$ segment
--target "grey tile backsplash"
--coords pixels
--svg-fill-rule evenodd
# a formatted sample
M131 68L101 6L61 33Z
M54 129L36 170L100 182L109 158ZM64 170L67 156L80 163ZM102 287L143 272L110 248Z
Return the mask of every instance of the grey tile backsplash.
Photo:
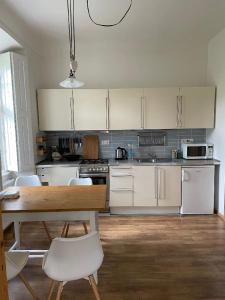
M194 139L194 143L202 142L206 142L206 129L176 129L172 130L163 130L163 132L166 132L167 137L165 146L138 146L138 136L141 131L110 131L109 133L105 132L96 131L96 132L91 131L81 132L47 132L48 140L47 145L49 146L58 145L58 137L73 137L77 136L81 137L85 135L98 135L100 143L100 152L101 158L114 158L115 149L120 146L121 147L128 148L128 145L132 145L134 157L140 158L140 157L144 158L149 156L149 153L154 154L161 158L166 158L171 157L171 153L172 149L180 149L180 143L181 139L186 139L190 138ZM144 133L149 132L153 132L147 129ZM156 131L159 132L159 130Z

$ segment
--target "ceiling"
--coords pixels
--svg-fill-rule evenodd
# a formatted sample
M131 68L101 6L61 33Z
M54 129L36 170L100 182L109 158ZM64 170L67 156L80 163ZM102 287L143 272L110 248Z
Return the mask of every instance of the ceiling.
M93 41L100 42L106 41L115 42L127 42L139 44L147 44L153 47L167 47L171 45L197 43L206 43L221 30L225 27L225 0L133 0L133 6L123 23L116 27L110 28L105 28L99 27L93 24L88 17L86 6L86 0L75 0L76 14L76 30L78 39L87 42ZM2 0L6 7L23 20L26 25L30 27L36 37L43 41L62 43L67 41L67 27L66 0ZM129 4L129 0L90 0L90 6L93 17L99 22L108 23L117 21L122 15Z

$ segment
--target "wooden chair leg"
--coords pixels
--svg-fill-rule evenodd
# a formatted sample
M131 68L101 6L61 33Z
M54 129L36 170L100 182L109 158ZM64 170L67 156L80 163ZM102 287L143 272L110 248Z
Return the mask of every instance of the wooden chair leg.
M51 282L50 286L47 300L50 300L52 296L52 294L54 290L56 282L55 280L51 280Z
M64 237L66 228L67 228L67 222L65 222L63 228L61 235L61 237Z
M63 282L60 282L59 285L57 293L56 300L60 300L61 294L63 290Z
M42 221L42 223L46 232L47 235L50 242L52 241L52 238L49 232L47 225L45 221Z
M88 234L87 224L84 222L83 221L83 225L85 233L86 234Z
M70 226L69 221L66 228L65 236L67 239L68 235L69 229Z
M95 280L93 275L90 275L89 277L89 281L93 290L96 300L101 300L98 290Z
M28 282L22 273L19 273L18 275L21 280L27 289L30 293L32 295L33 299L38 300L38 298L35 294L33 290Z

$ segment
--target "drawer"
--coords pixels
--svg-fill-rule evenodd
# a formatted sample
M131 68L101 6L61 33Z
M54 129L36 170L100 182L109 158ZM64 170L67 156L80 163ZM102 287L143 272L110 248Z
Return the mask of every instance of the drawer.
M36 171L37 171L37 175L41 176L42 175L47 175L48 173L48 168L37 168Z
M40 174L42 175L38 175L41 182L48 182L49 181L49 177L48 174Z
M133 190L133 177L132 175L119 173L118 172L112 175L111 173L110 180L110 189L129 189Z
M129 207L133 206L133 191L129 190L111 190L110 193L110 201L109 203L110 207Z

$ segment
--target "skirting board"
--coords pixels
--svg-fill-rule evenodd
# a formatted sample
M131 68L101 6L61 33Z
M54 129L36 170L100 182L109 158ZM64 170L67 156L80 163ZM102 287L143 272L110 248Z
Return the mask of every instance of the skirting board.
M225 216L222 214L218 212L217 213L218 217L224 221L225 221Z
M179 214L180 212L180 207L165 207L161 208L157 207L111 207L110 209L110 213L113 214L125 214L123 215L134 214L132 215L140 214L145 215L143 214L150 215L171 214Z

